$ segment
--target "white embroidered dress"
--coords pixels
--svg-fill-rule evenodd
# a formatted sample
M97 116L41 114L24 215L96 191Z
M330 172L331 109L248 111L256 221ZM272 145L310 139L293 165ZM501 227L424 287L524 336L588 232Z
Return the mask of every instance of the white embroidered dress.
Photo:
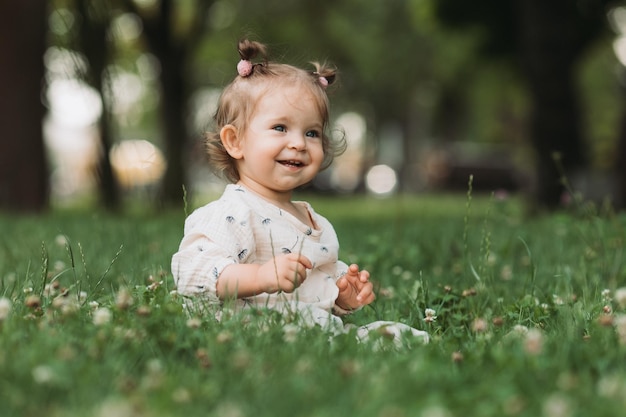
M285 211L280 209L244 187L232 184L227 186L221 198L193 212L185 222L184 236L178 251L172 258L172 271L179 292L186 296L200 296L218 304L216 286L218 278L223 269L232 264L262 264L282 253L300 253L310 259L313 265L302 285L292 293L264 293L236 301L240 305L247 305L280 309L291 308L315 310L320 309L330 314L339 293L335 281L347 272L347 265L338 260L339 243L334 229L327 219L316 213L307 202L295 202L305 206L317 228L313 229Z
M178 291L182 295L201 299L216 304L220 302L216 293L217 280L223 269L232 264L263 264L281 253L300 253L314 264L303 284L292 293L263 293L236 301L238 306L251 306L272 308L284 312L297 311L301 318L311 324L318 324L336 331L343 330L343 323L333 312L346 313L335 304L338 294L337 280L347 272L348 266L338 259L339 243L333 227L327 219L316 213L307 202L295 202L306 208L316 228L311 228L289 213L270 203L242 186L232 184L227 186L221 198L194 211L185 222L184 235L177 253L173 255L171 268ZM360 330L390 325L428 339L426 334L399 323L377 322L364 327Z

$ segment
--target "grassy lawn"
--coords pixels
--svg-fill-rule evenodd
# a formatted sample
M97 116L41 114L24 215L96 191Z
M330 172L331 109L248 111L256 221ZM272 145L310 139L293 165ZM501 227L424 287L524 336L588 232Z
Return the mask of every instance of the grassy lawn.
M225 315L220 323L211 316L190 316L183 312L181 298L176 294L168 264L181 239L184 212L128 214L117 216L99 212L59 211L38 217L0 214L0 416L217 416L221 417L302 416L450 417L455 416L621 416L626 405L626 306L625 215L599 213L591 207L531 219L525 218L517 201L462 196L400 197L389 199L305 197L334 224L341 243L341 259L370 270L379 295L375 303L345 319L358 325L377 320L395 320L429 332L432 343L423 346L408 339L401 349L389 343L383 335L369 343L357 343L353 333L332 338L319 327L292 332L275 314L264 312ZM426 321L425 309L433 309L436 320Z

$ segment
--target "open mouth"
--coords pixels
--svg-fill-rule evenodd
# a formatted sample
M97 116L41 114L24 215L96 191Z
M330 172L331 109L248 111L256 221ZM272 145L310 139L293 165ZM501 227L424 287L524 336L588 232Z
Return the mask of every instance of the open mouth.
M289 167L303 167L305 164L299 161L293 160L282 160L277 162L280 163L280 164Z

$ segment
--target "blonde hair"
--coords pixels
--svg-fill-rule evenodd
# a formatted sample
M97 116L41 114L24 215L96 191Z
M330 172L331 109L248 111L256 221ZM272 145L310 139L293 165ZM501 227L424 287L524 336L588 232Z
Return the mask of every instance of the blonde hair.
M335 158L345 150L345 139L343 134L333 139L328 135L329 115L329 101L325 90L326 86L335 82L336 70L323 64L312 62L315 70L310 72L290 65L267 61L267 50L265 45L253 41L243 40L239 42L238 49L242 62L246 62L250 71L242 75L238 75L223 91L218 102L217 110L214 116L214 130L205 134L206 147L210 165L214 172L232 182L238 182L239 176L235 159L228 154L221 141L220 134L222 127L228 124L234 125L239 132L245 132L249 119L252 115L259 100L267 90L285 85L300 85L309 87L318 107L323 122L322 143L324 154L322 169L327 168ZM260 55L263 61L252 64L251 60Z

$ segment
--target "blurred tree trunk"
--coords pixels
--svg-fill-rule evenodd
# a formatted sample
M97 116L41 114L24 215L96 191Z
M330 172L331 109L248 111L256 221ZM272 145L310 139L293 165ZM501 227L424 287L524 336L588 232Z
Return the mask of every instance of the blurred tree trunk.
M166 205L179 205L183 203L183 185L187 185L187 175L184 163L185 153L189 140L185 120L187 109L188 87L185 83L184 78L187 51L184 43L175 42L172 25L173 21L172 12L173 4L171 0L161 0L159 14L153 19L144 19L144 28L150 49L159 60L161 67L161 86L162 90L161 109L163 127L165 131L164 137L165 143L165 154L167 158L167 166L162 185L161 202Z
M615 205L617 209L626 210L626 88L622 87L622 98L625 106L622 115L621 125L618 140L617 156L615 162L615 166L614 170L617 182L617 194L615 197Z
M186 121L188 110L188 100L191 90L187 67L193 51L205 32L207 11L214 1L200 0L195 2L195 12L191 20L184 28L176 27L175 0L160 0L155 10L144 11L131 0L124 1L126 8L142 18L144 33L149 49L159 60L161 67L161 102L160 106L164 131L165 154L168 161L161 192L161 203L165 205L183 205L183 186L187 186L186 160L190 137Z
M15 210L40 211L48 207L48 173L43 140L42 121L45 111L41 98L44 73L43 55L46 47L45 40L47 29L47 2L38 0L3 1L0 17L0 55L2 59L0 70L0 126L3 138L0 142L0 208Z
M575 65L586 45L581 38L580 21L574 15L575 11L572 6L565 4L570 0L521 0L517 2L519 7L520 53L525 76L529 86L532 105L530 117L530 133L536 156L536 183L534 193L535 201L546 208L554 208L558 206L565 190L562 177L569 175L586 166L583 148L581 114L575 81Z
M606 33L607 23L606 15L607 7L616 2L612 0L587 0L583 1L561 0L518 0L512 1L490 0L476 0L472 2L461 2L453 0L435 0L438 19L453 27L473 26L480 28L483 35L481 52L487 56L504 58L516 64L521 63L520 74L528 83L531 108L529 134L536 156L536 185L530 200L536 208L556 209L565 190L562 179L587 167L583 137L582 115L577 94L576 75L576 66L589 44Z
M113 173L110 158L110 152L113 140L111 132L111 121L110 104L104 91L105 85L106 71L110 55L110 42L107 38L107 33L110 23L111 6L107 1L93 2L89 0L79 0L77 4L78 12L83 18L78 39L79 49L85 56L89 64L89 68L85 77L86 81L99 93L102 101L102 114L98 122L98 129L101 148L97 168L97 175L101 201L108 210L118 210L120 203L120 195L118 185Z

